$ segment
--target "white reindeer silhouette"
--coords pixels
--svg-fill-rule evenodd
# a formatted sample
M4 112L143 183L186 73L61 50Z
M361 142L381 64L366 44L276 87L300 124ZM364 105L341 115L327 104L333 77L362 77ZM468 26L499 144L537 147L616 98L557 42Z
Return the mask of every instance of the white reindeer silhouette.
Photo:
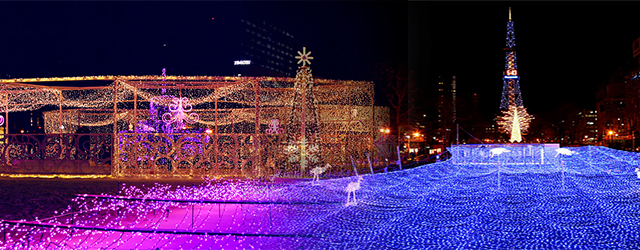
M324 167L316 166L318 167L313 168L310 172L312 175L313 173L313 178L312 182L314 183L319 180L319 176L323 173L329 168L331 168L331 165L327 163Z
M506 153L511 152L511 151L505 148L494 148L490 150L491 154L491 157L493 157L497 155L499 155L503 153Z
M351 205L353 204L354 206L357 202L355 191L360 189L360 183L363 178L362 176L358 175L357 180L357 182L353 182L349 183L345 190L348 192L347 201L347 206ZM353 202L352 204L350 197L352 193L353 195Z
M559 148L555 150L557 152L555 156L556 157L560 154L565 155L569 155L569 156L571 155L578 154L578 152L569 150L570 149L563 148Z

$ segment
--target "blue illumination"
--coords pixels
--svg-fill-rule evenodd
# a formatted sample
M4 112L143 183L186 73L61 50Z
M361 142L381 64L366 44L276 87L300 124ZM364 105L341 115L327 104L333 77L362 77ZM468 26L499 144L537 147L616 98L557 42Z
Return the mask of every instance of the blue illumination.
M519 78L519 76L504 76L505 79L515 79Z
M640 183L634 172L639 154L598 147L571 148L577 155L560 155L553 149L544 149L544 161L539 160L540 148L524 146L519 149L507 146L512 151L492 158L487 148L486 159L492 159L487 164L460 163L462 159L452 159L443 163L429 164L415 169L371 176L365 176L360 205L336 211L324 217L318 216L318 221L308 226L307 230L326 233L327 238L324 246L337 248L386 249L393 248L468 249L640 249L640 238L636 236L640 226ZM477 156L469 154L465 160L478 160ZM532 152L530 157L526 156L528 150Z
M146 233L142 234L99 232L89 229L76 230L58 229L2 224L0 229L19 239L3 245L4 238L0 237L0 249L26 249L27 243L35 249L44 249L56 240L56 246L78 246L73 249L99 248L103 245L120 249L154 249L160 246L170 249L379 249L640 249L640 179L634 171L640 162L640 154L594 146L564 149L555 144L512 144L502 145L485 144L457 146L449 149L453 157L446 161L395 172L363 175L356 205L347 206L346 186L358 178L352 177L293 183L230 182L172 189L168 186L157 185L146 192L136 189L124 189L127 197L165 198L182 199L280 201L274 205L216 206L190 205L150 203L122 203L118 201L95 203L97 199L78 200L75 207L107 209L75 212L74 220L63 216L51 217L62 225L74 224L87 227L99 219L110 218L104 222L106 226L121 228L159 225L157 231L180 230L185 235ZM207 229L234 233L241 236L189 235L188 231ZM267 235L302 235L306 237L245 237L243 232ZM308 205L286 205L292 201L316 202ZM117 211L109 211L108 204L113 204ZM15 234L16 228L29 229ZM63 214L70 214L71 206Z

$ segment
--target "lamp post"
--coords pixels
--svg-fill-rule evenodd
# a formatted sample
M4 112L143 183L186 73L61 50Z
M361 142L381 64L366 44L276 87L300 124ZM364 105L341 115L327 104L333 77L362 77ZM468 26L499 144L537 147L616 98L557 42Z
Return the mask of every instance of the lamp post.
M614 131L610 130L608 131L609 139L609 145L611 142L613 137ZM608 144L607 146L609 146Z
M406 136L406 137L408 140L408 144L407 157L411 156L410 155L411 148L410 145L410 140L411 136L409 135Z
M416 138L418 138L417 140L418 144L416 148L418 149L415 151L419 151L419 146L420 148L419 141L419 137L422 135L418 132L416 132L412 135ZM416 152L416 156L417 154L419 152Z

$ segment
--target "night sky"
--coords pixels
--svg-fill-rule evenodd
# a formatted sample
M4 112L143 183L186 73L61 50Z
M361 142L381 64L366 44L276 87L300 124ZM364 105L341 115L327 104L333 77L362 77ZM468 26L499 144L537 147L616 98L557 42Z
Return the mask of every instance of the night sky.
M450 81L451 75L457 75L458 96L467 97L478 92L482 109L492 113L497 113L500 103L505 55L504 51L509 4L511 5L515 31L519 73L524 105L532 114L555 112L558 106L568 102L582 108L595 108L595 94L598 88L614 70L632 59L631 43L640 36L640 20L637 16L637 11L640 7L640 2L506 2L409 2L410 31L410 64L417 73L417 81L433 84L439 74Z
M159 74L165 66L169 75L233 75L233 44L238 34L240 18L273 24L294 35L297 47L306 46L315 58L312 62L314 76L331 79L373 80L374 66L379 63L408 67L416 72L414 80L419 87L419 95L433 97L438 75L448 82L453 74L457 76L459 98L468 98L474 93L479 94L481 107L486 113L498 112L502 87L502 75L508 6L512 5L512 15L515 26L518 62L524 105L533 113L552 112L561 102L572 102L583 108L595 108L595 92L610 73L631 59L631 44L640 34L640 20L635 12L640 6L638 2L394 2L387 1L329 2L290 1L230 2L0 2L0 77L5 78L95 75L140 75ZM385 104L381 86L376 86L378 104Z

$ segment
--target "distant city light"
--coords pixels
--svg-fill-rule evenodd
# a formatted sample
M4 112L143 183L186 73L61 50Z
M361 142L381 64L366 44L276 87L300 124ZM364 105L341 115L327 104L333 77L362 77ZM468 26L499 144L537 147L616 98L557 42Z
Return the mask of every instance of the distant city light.
M236 60L235 62L234 60L234 65L249 65L251 64L251 60Z

